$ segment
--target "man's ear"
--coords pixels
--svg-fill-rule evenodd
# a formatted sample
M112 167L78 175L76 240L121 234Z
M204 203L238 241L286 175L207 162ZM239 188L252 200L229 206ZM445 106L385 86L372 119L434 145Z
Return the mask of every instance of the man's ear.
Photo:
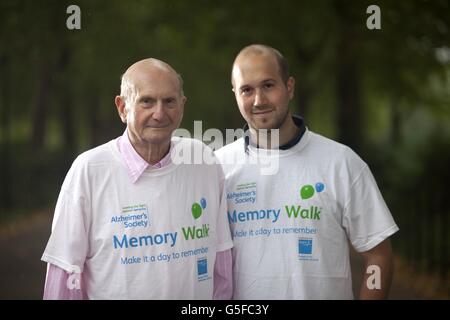
M290 101L291 100L292 100L294 96L295 86L295 80L291 75L287 81L287 87Z
M115 99L115 103L120 117L123 123L127 124L127 110L125 106L125 102L122 96L116 96Z
M181 117L183 117L184 113L184 109L186 101L187 101L187 97L185 96L183 96L182 99L180 106L181 108Z

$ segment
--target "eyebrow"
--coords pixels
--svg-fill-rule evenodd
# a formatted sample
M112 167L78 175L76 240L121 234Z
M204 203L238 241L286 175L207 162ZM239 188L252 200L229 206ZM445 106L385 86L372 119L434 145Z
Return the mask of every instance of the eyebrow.
M156 100L153 96L149 95L144 95L140 97L138 101L142 101L146 99L151 99Z
M264 80L260 82L260 84L264 84L270 82L276 82L276 79L270 78L266 79L264 79ZM252 87L252 86L248 84L245 84L241 86L240 85L239 90L243 90L241 89L248 87Z
M264 80L260 82L262 83L273 82L276 82L276 80L271 78L267 79Z
M147 99L157 100L159 99L154 97L154 96L147 94L143 95L137 100L140 101ZM176 95L167 95L169 96L165 96L160 99L164 100L171 99L176 99Z

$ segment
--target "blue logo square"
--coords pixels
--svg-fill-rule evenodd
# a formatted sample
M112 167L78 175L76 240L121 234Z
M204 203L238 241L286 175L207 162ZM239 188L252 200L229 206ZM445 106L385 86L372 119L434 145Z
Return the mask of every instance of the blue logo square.
M299 239L299 254L312 254L312 239Z
M204 258L197 260L198 276L200 276L206 274L207 274L207 259L205 258Z

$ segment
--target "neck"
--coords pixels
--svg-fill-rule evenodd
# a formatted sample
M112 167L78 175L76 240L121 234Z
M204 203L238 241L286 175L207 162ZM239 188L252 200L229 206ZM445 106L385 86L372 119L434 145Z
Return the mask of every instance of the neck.
M139 155L146 161L151 165L153 165L159 162L166 156L169 151L170 147L170 140L169 142L162 144L147 144L144 146L139 147L135 147L136 150Z
M159 144L151 143L143 141L136 142L130 139L131 144L138 154L147 162L151 165L153 165L159 162L166 156L169 151L171 141L169 140Z
M252 128L250 128L251 141L256 142L258 147L266 149L276 149L292 140L299 132L300 129L296 126L294 122L290 113L289 113L286 120L278 130L278 131L274 131L278 129L259 130Z

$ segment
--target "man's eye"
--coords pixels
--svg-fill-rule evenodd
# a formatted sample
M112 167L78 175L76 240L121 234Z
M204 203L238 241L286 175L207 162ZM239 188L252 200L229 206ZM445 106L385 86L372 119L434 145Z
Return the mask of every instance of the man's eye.
M241 90L241 94L244 95L249 95L251 92L251 88L244 88L242 89Z
M175 98L166 98L168 99L164 99L163 102L164 106L166 106L168 108L172 108L176 106L177 105L176 102L177 102Z
M143 99L141 100L144 105L150 105L154 103L154 99L148 98Z
M268 89L273 87L274 85L271 83L266 83L265 85L264 83L264 88Z

